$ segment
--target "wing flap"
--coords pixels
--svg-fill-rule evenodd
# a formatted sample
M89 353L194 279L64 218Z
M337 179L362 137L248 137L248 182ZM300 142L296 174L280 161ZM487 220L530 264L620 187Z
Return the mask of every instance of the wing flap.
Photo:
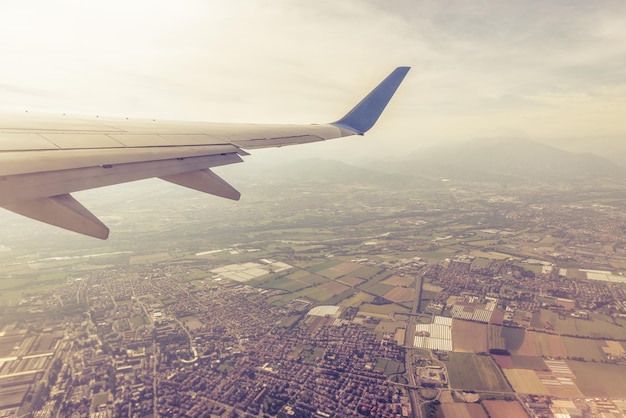
M199 170L166 176L161 176L160 178L169 182L196 190L233 200L239 200L241 196L239 192L228 183L209 169L205 169L203 170Z
M107 239L109 234L109 229L96 217L87 209L69 194L25 201L17 202L11 204L1 205L6 209L21 215L72 231L102 239Z
M55 150L33 151L25 151L6 153L0 153L0 177L30 173L47 172L80 168L103 166L131 163L137 163L175 159L231 154L248 155L246 152L233 145L209 145L205 146L161 147L94 149Z
M4 177L0 177L0 206L24 200L28 201L49 196L54 196L94 188L155 177L161 177L235 163L243 161L237 153L230 154L152 161L80 168L74 169L16 175Z

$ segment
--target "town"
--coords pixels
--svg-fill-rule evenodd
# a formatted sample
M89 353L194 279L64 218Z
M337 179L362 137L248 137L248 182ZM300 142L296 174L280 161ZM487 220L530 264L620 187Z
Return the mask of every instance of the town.
M485 417L618 416L626 414L626 237L626 217L618 203L623 197L599 199L597 189L573 202L548 201L551 190L515 190L516 197L482 185L444 183L419 190L422 201L398 204L399 192L382 189L368 193L367 205L352 196L337 207L338 189L319 193L315 212L307 194L278 208L280 217L259 213L251 230L246 219L235 231L212 228L211 247L188 232L167 242L174 251L138 243L95 253L80 248L56 256L49 250L16 255L17 249L2 247L1 271L6 280L0 326L0 416L67 417L225 416L234 417L327 417L470 416ZM231 220L252 209L244 204L235 214L219 208L212 211ZM305 213L310 219L286 238L286 225L294 225ZM179 220L186 232L194 217L182 212ZM34 275L39 281L27 288L18 282ZM332 219L333 227L319 228L322 219Z

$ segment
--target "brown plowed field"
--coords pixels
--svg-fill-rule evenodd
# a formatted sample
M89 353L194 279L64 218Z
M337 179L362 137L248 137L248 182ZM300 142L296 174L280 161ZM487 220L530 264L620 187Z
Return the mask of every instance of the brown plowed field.
M330 268L329 270L332 270L343 274L347 274L353 271L357 270L362 267L361 265L349 262L345 262Z
M488 416L483 408L480 404L452 403L447 403L441 405L445 418L488 418Z
M406 276L402 277L401 276L394 275L381 282L381 283L390 285L395 286L402 286L406 287L410 286L414 283L415 279L414 278L410 276Z
M337 294L341 293L346 290L350 288L349 287L339 283L333 282L327 282L317 286L332 293Z
M487 325L485 324L468 321L453 319L452 324L452 336L454 351L459 352L488 352L487 329Z
M521 405L516 401L494 400L483 400L483 405L488 412L491 418L527 418L528 416Z
M517 354L523 356L538 356L539 354L536 344L535 337L535 333L526 331L521 347L517 350Z
M393 302L402 302L413 301L414 297L415 290L411 288L396 287L385 294L383 297Z

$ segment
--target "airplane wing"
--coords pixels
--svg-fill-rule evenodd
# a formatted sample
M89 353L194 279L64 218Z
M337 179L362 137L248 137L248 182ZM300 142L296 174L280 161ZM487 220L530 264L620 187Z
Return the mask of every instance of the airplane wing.
M353 135L362 135L373 126L409 70L409 67L398 67L345 116L334 123L307 125L255 125L202 123L175 121L109 119L97 117L45 116L27 113L9 117L0 117L0 206L16 213L66 229L101 239L107 239L109 230L98 218L71 196L72 192L155 177L183 186L238 201L240 193L209 169L213 167L242 162L241 156L248 155L244 149L276 147L319 141Z

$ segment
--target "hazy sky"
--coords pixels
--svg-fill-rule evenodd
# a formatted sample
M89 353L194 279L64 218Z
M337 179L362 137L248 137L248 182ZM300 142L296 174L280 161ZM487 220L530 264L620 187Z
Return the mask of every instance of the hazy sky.
M236 0L160 1L4 0L0 17L0 108L61 111L74 113L218 121L310 123L337 120L398 64L414 67L379 123L361 144L364 149L385 147L401 150L443 139L467 139L478 136L521 135L531 138L606 135L622 136L626 131L626 2L619 0L570 1L324 0ZM344 144L325 148L305 148L330 152L350 152Z

